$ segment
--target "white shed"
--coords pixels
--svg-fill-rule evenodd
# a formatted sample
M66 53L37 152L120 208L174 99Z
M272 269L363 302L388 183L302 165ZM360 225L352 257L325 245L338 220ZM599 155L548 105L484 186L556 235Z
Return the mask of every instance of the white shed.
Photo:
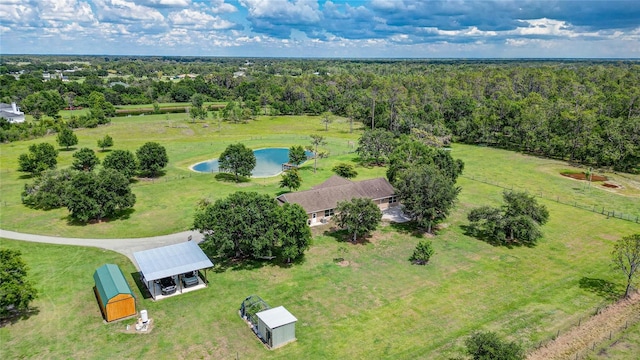
M293 315L282 306L262 311L257 313L258 323L257 328L258 334L271 349L279 347L296 340L295 331L295 324L297 320Z

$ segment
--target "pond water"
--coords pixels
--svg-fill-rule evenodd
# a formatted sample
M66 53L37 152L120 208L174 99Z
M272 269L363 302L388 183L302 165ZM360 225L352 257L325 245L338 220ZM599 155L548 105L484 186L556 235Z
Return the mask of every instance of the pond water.
M278 175L282 170L282 164L288 162L289 150L286 148L265 148L252 151L256 158L256 166L252 172L252 177L268 177ZM219 171L218 166L218 159L214 159L192 165L191 169L198 172L210 173ZM311 156L311 152L307 152L307 157Z

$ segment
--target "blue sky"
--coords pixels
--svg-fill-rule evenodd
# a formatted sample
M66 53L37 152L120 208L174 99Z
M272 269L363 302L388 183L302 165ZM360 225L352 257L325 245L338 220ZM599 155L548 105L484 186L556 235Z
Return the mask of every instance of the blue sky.
M0 54L74 54L274 57L429 58L640 58L640 1L615 0L603 1L456 0L444 1L413 0L100 0L0 0Z

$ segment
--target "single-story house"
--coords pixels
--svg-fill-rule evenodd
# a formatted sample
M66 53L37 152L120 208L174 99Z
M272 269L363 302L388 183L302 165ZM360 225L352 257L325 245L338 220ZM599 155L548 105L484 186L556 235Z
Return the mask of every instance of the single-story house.
M21 123L25 121L25 113L21 111L14 101L13 103L9 104L4 103L0 103L0 117L5 119L11 123Z
M308 224L312 226L327 222L333 215L338 202L346 201L356 198L369 198L373 200L381 210L385 210L390 207L398 204L398 200L393 187L386 178L377 178L355 182L335 175L322 183L309 190L283 194L277 197L280 204L291 203L297 204L304 208L309 217Z

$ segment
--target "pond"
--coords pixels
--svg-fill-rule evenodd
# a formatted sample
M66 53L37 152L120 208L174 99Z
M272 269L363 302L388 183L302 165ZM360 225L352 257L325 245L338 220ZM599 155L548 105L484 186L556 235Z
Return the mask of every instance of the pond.
M256 158L256 166L252 172L252 177L268 177L277 175L282 172L282 164L288 162L289 149L285 148L265 148L252 151ZM191 168L192 170L205 173L218 172L218 158L195 164ZM310 157L312 153L307 152L307 157Z

